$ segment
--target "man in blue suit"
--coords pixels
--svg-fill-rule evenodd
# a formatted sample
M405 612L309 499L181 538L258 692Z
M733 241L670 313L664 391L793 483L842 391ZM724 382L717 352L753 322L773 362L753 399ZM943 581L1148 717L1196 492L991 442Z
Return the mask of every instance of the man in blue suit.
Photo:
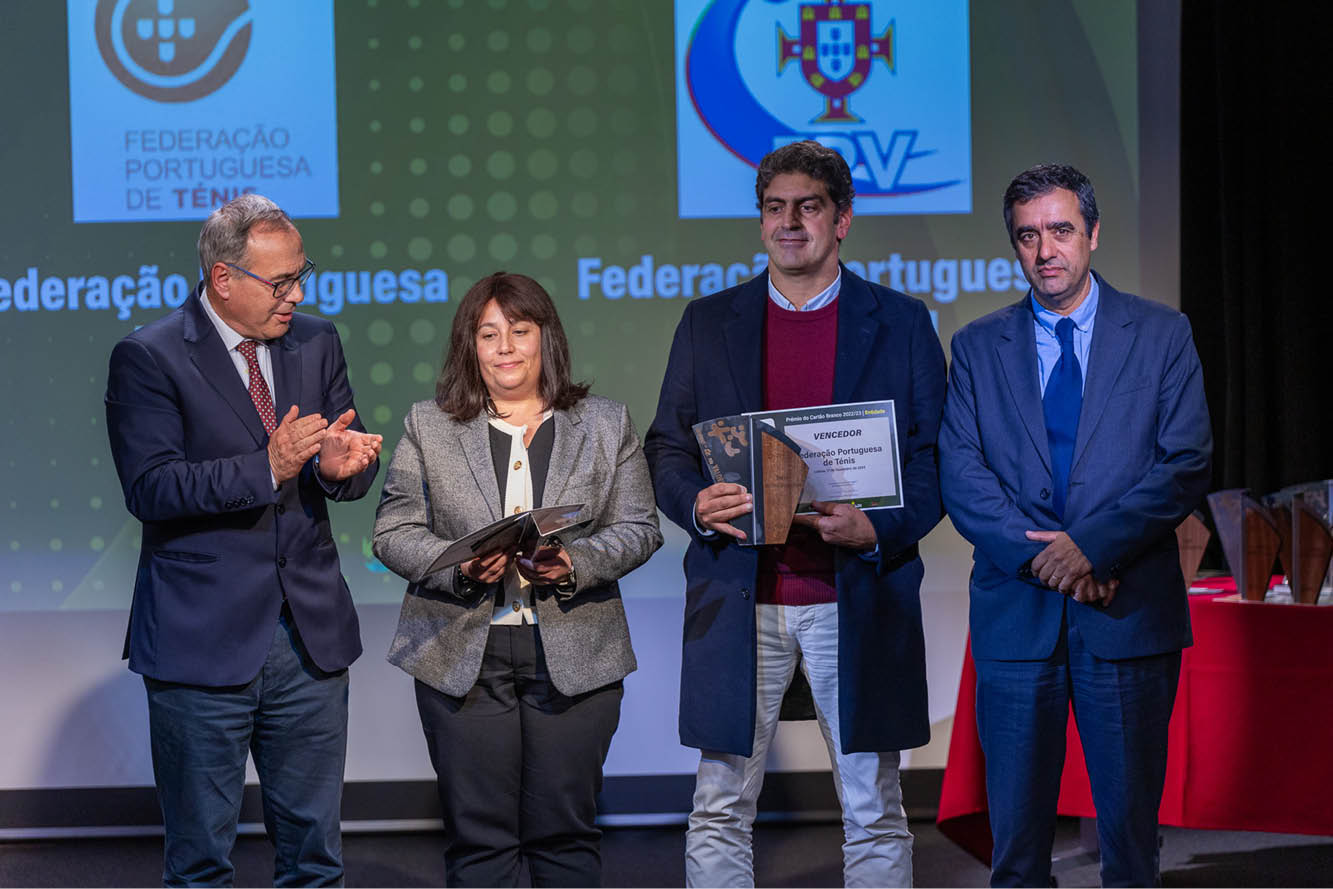
M844 819L844 872L847 886L902 886L912 884L911 842L898 779L899 751L927 743L929 731L919 587L924 573L916 544L941 518L935 447L944 393L943 352L923 302L858 278L839 263L839 246L851 226L853 190L849 169L838 153L808 140L775 150L760 163L756 185L768 271L735 288L689 303L676 330L656 416L644 442L660 509L691 536L685 559L686 583L679 726L682 743L702 750L686 844L686 881L691 886L753 886L751 834L766 756L796 664L801 663L829 752ZM694 423L743 412L893 398L902 463L903 508L865 512L847 505L816 504L823 515L802 520L783 546L743 547L731 520L752 510L751 494L739 485L710 483L692 429Z
M1005 224L1031 289L1022 301L971 323L954 336L948 398L940 437L942 494L955 527L976 546L971 584L971 643L977 671L977 722L987 767L987 788L994 845L992 885L1047 886L1070 703L1083 743L1098 820L1103 885L1154 885L1159 881L1157 818L1166 767L1167 737L1183 647L1192 643L1174 528L1202 499L1210 479L1211 433L1200 368L1187 318L1161 305L1116 290L1089 268L1099 235L1099 217L1091 181L1070 166L1040 165L1015 177L1004 196Z
M361 652L357 616L338 563L325 501L358 499L367 492L377 471L381 437L365 433L357 419L339 338L330 322L294 313L312 268L291 218L260 195L242 195L208 216L197 244L205 280L181 308L125 337L112 351L106 398L109 440L129 511L142 522L142 544L126 647L131 669L145 676L154 772L165 822L165 885L228 885L248 753L252 752L261 783L265 824L277 850L276 885L340 885L343 877L339 823L346 740L348 666Z

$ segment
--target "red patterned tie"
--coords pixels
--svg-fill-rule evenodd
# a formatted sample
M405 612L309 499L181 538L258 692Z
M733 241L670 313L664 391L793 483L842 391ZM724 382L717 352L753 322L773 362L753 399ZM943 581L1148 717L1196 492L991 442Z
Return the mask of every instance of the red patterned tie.
M249 392L266 432L271 435L277 427L277 423L273 400L262 374L257 357L257 342L246 339L235 348L245 358L248 366Z

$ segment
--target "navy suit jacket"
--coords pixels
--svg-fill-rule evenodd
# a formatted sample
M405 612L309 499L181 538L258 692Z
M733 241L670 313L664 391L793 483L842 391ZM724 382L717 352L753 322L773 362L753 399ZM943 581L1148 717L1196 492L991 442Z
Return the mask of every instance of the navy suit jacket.
M839 689L840 745L843 752L897 750L923 745L930 739L919 589L924 570L915 545L942 517L935 450L944 394L945 358L923 302L865 281L843 268L838 307L834 402L895 399L905 507L868 512L881 548L876 562L839 550L836 563L839 623ZM763 330L769 297L767 272L749 282L688 304L675 334L656 415L644 442L660 510L692 536L685 558L686 589L679 726L683 745L750 756L756 715L755 591L758 565L758 548L740 546L724 535L699 537L693 521L695 497L710 484L691 426L696 422L762 408Z
M257 675L271 646L284 596L312 660L325 672L346 668L361 652L357 616L340 568L325 501L363 497L371 485L379 463L340 483L323 482L308 461L298 476L273 489L267 452L268 438L247 390L195 291L181 308L122 339L112 351L106 397L107 419L111 448L129 511L144 525L126 648L131 670L165 681L214 686L246 684ZM340 342L332 323L296 313L286 335L270 343L278 418L296 403L302 415L320 413L330 422L354 404Z
M1173 529L1202 499L1210 482L1211 432L1200 367L1187 318L1163 305L1115 290L1099 276L1100 296L1090 350L1064 520L1055 517L1051 504L1052 479L1029 298L971 323L953 336L949 391L940 439L942 494L954 526L976 547L971 584L971 644L974 657L989 659L1040 659L1054 653L1065 609L1093 654L1112 660L1175 651L1191 644L1188 608ZM1045 547L1024 537L1029 530L1065 530L1091 562L1096 579L1119 578L1120 587L1110 607L1080 604L1020 573L1023 566Z

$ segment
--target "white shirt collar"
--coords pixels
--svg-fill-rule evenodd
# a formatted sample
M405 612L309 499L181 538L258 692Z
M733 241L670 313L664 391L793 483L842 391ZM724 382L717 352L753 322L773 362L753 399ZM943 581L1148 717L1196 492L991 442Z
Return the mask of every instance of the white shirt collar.
M209 300L206 288L201 291L199 299L207 315L221 338L224 345L229 352L235 350L238 345L248 339L233 329L219 316ZM267 343L262 340L255 340L260 347L266 347Z
M771 274L768 279L768 290L770 299L779 307L789 311L813 311L824 307L832 303L840 293L841 279L841 266L839 266L838 273L833 282L826 288L798 309L795 305L780 292L774 283Z

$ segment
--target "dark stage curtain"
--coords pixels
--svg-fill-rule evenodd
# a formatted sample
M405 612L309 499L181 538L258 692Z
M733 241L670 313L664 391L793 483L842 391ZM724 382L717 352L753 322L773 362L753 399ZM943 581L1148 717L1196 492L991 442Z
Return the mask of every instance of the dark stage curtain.
M1328 183L1333 150L1327 135L1317 135L1330 118L1329 68L1333 54L1325 5L1185 0L1181 9L1181 305L1191 321L1204 372L1215 440L1214 489L1248 487L1261 496L1287 484L1333 477L1333 330L1329 303L1333 296Z

